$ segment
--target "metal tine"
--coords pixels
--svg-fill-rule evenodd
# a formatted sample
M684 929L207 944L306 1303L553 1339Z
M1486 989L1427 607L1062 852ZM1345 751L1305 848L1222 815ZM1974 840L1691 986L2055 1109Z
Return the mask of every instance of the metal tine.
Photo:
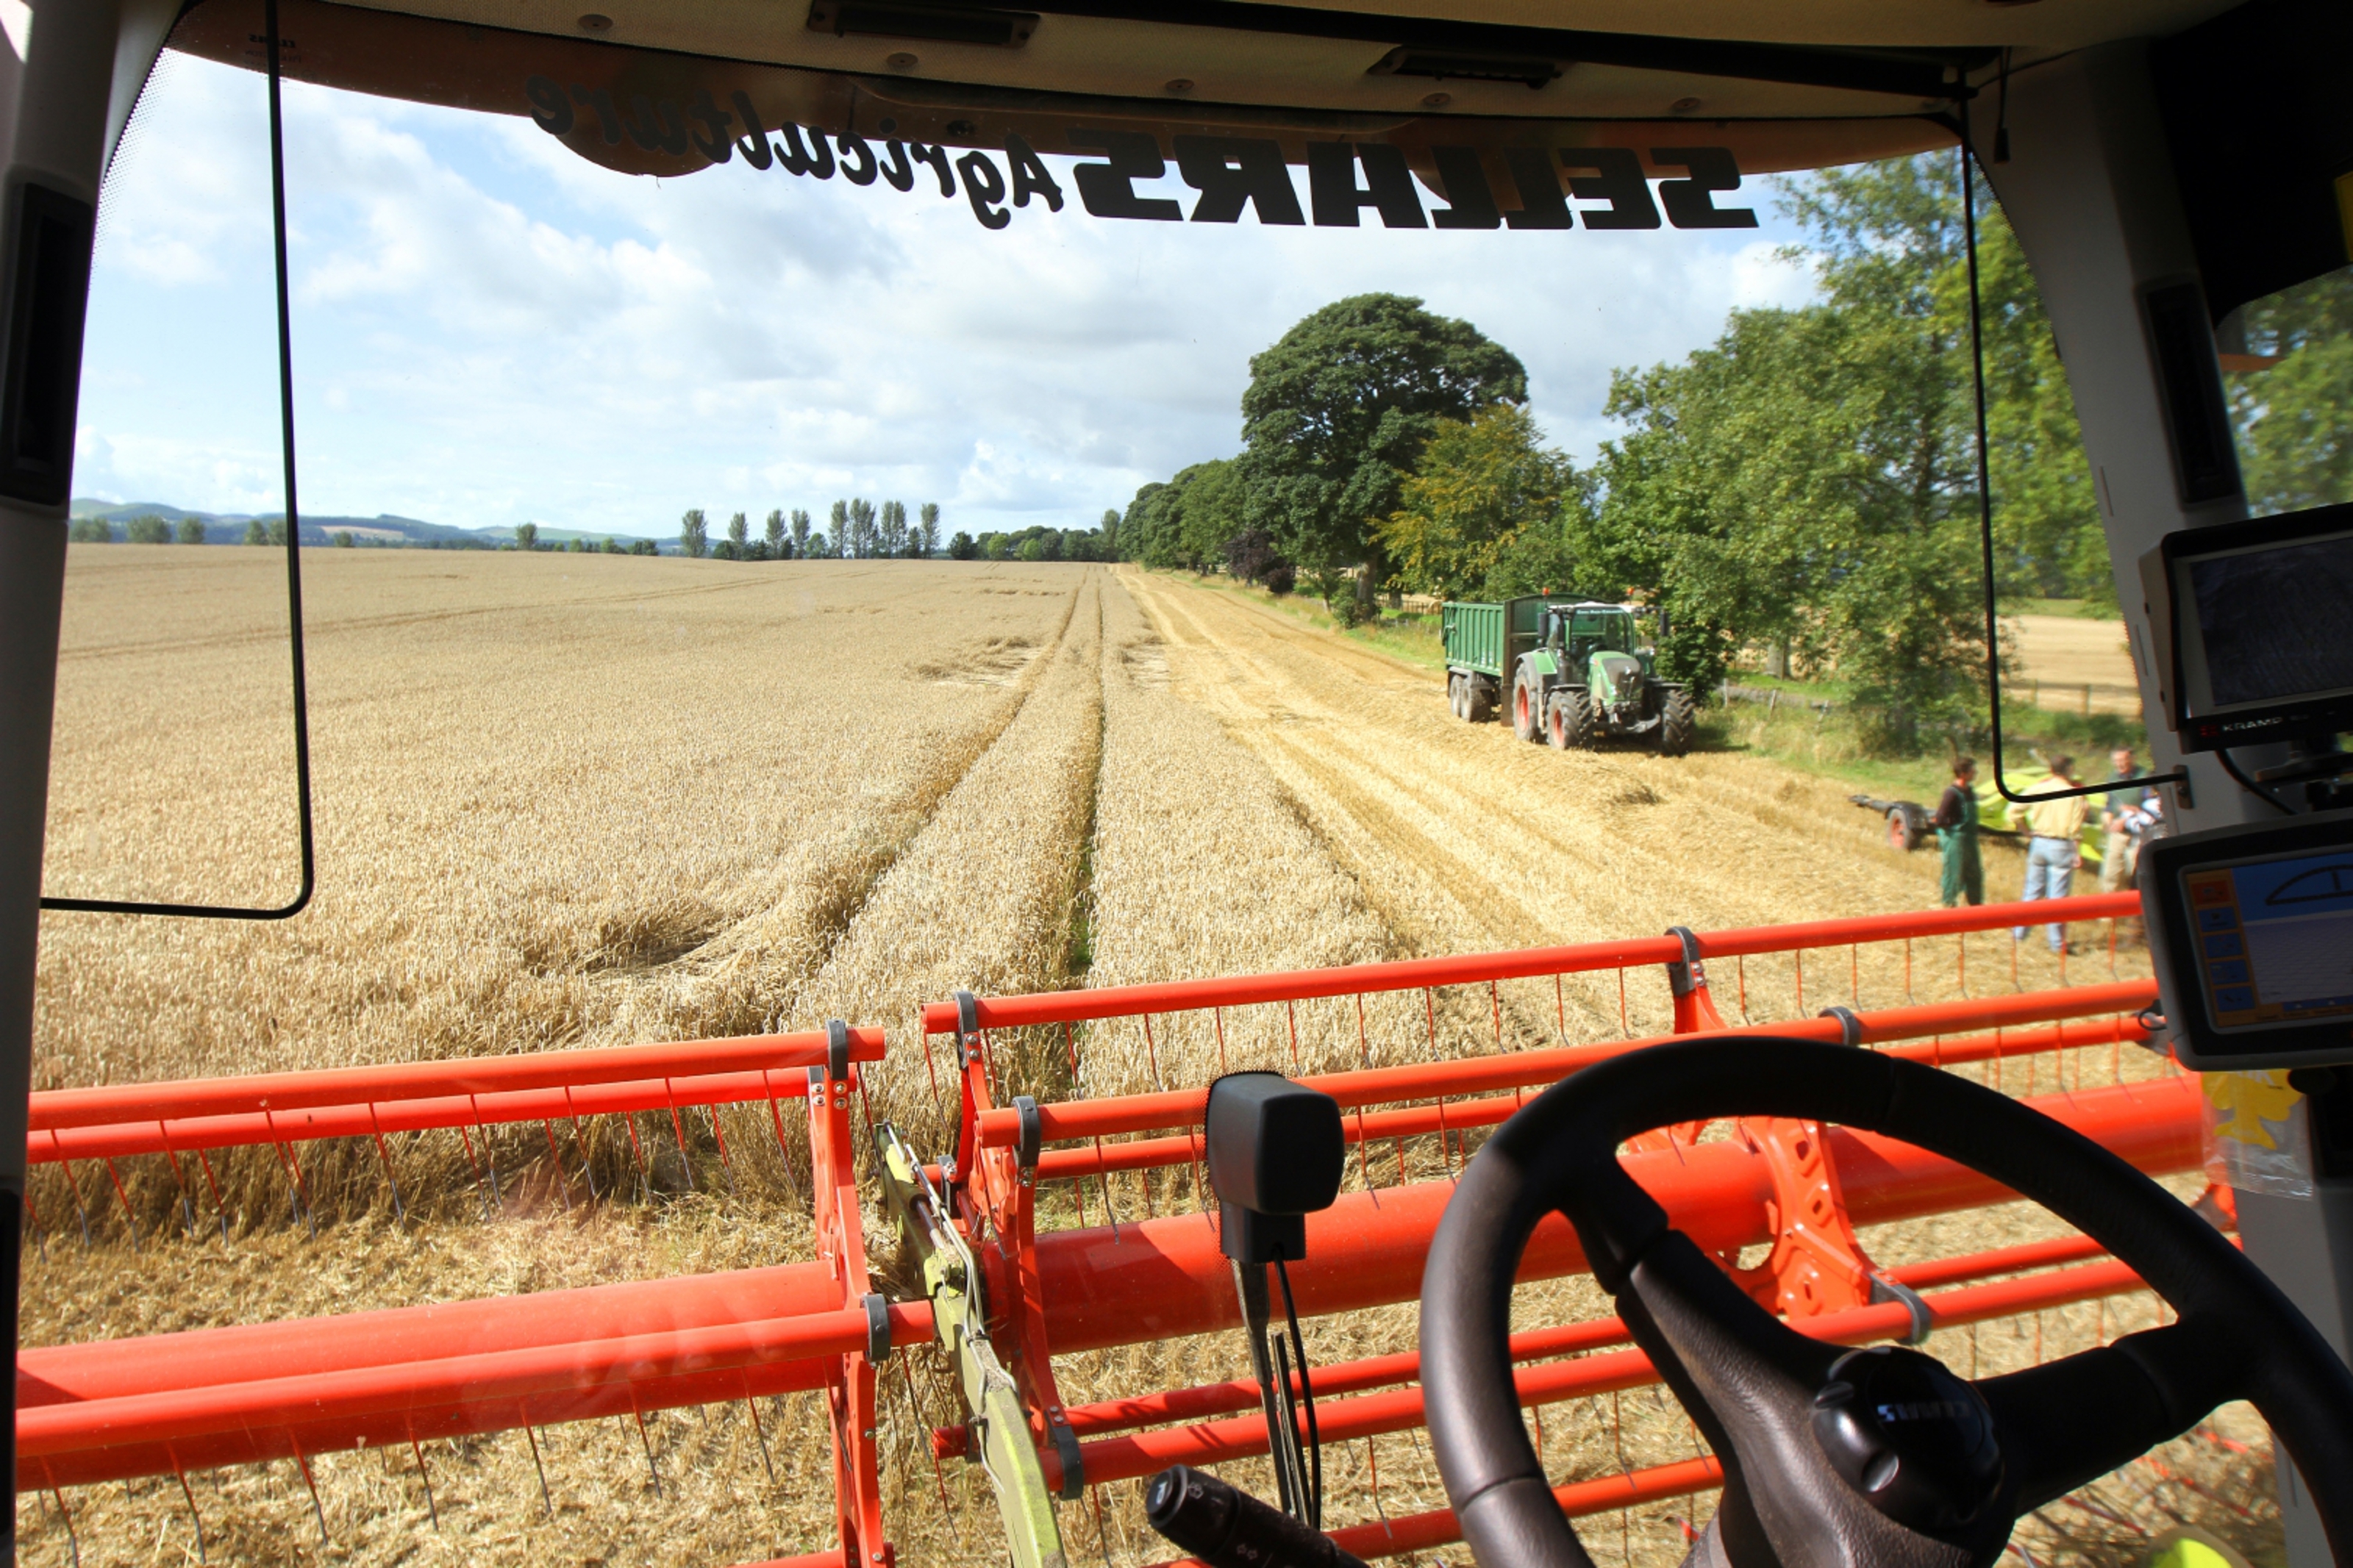
M591 1155L585 1140L585 1131L578 1117L575 1113L570 1118L575 1134L575 1145L582 1156L584 1182L587 1188L591 1204L599 1201L600 1196L595 1184ZM567 1101L569 1105L570 1085L565 1088Z
M135 1257L139 1251L139 1240L135 1216L111 1157L102 1159L111 1184L125 1214L131 1247Z
M92 1246L90 1227L86 1205L79 1192L78 1179L74 1176L70 1161L59 1160L59 1163L69 1182L69 1189L74 1198L79 1221L82 1238L86 1250Z
M200 1148L196 1151L200 1164L206 1176L209 1188L215 1200L220 1237L225 1249L229 1246L229 1238L227 1231L225 1199L215 1173L210 1164L207 1152Z
M37 1246L43 1260L47 1260L46 1244L47 1228L40 1220L28 1194L23 1200L26 1220L34 1229Z
M377 1117L375 1104L371 1100L368 1107L371 1120L372 1134L395 1205L396 1225L405 1226L406 1221L405 1207Z
M673 1089L666 1078L665 1088L670 1100L669 1109L673 1123L674 1134L681 1160L682 1173L690 1192L697 1190L692 1172L691 1163L683 1138L682 1119L675 1099Z
M564 1171L560 1153L554 1135L552 1120L543 1122L553 1164L559 1182L559 1193L565 1214L570 1212L568 1174Z
M534 1431L526 1419L523 1427L530 1447L543 1498L543 1508L549 1519L554 1517L554 1510L541 1455L536 1440Z
M165 1140L164 1152L172 1168L179 1189L185 1234L192 1242L196 1235L190 1191L185 1176L185 1171L174 1151L169 1146L166 1124L160 1118L157 1124Z
M755 1400L747 1393L744 1402L755 1432L769 1485L773 1487L776 1482L769 1448L765 1438L765 1431L758 1414Z
M198 1551L200 1565L207 1561L207 1549L200 1514L194 1499L192 1490L184 1471L174 1456L174 1472L181 1486L190 1511Z
M730 1194L738 1196L739 1191L721 1127L718 1106L712 1105L705 1108L712 1128L714 1139Z
M332 1542L323 1517L323 1509L317 1492L314 1479L306 1458L298 1447L293 1451L295 1458L313 1505L315 1517L322 1535L322 1544L332 1546Z
M60 1488L54 1486L48 1489L55 1499L68 1534L72 1562L76 1568L79 1568L80 1562L78 1535L75 1530L71 1514L67 1506Z
M654 1491L658 1499L664 1495L642 1413L633 1406L632 1414L638 1428L648 1464Z
M473 1170L478 1194L484 1192L481 1163L474 1149L470 1130L461 1123L457 1129L460 1132L461 1141L469 1156L470 1165ZM491 1201L485 1198L485 1213L491 1212Z
M503 1213L504 1203L495 1163L495 1156L491 1131L480 1121L478 1096L470 1095L470 1103L473 1106L476 1116L476 1129L483 1131L482 1161L488 1175L489 1185L494 1207Z
M438 1522L438 1507L432 1489L428 1470L417 1439L412 1435L412 1452L416 1458L428 1507L428 1512L434 1531L438 1533L440 1527Z

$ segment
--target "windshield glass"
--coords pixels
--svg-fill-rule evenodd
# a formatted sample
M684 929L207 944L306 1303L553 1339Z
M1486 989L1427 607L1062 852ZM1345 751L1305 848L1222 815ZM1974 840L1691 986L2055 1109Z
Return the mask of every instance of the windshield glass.
M320 876L311 906L278 925L54 918L42 928L37 1090L313 1072L300 1101L159 1100L37 1146L23 1334L43 1399L75 1407L91 1387L202 1387L210 1415L126 1442L64 1418L24 1466L31 1561L151 1553L796 1564L844 1548L943 1564L1007 1554L968 1366L935 1342L964 1267L908 1195L928 1178L974 1249L1047 1237L1031 1319L992 1296L996 1344L1069 1559L1140 1568L1174 1553L1148 1527L1124 1396L1184 1388L1200 1422L1250 1420L1227 1266L1207 1253L1105 1311L1078 1279L1207 1230L1188 1127L1061 1136L1023 1166L1020 1108L1189 1092L1245 1066L1312 1076L1651 1037L1689 1020L1662 961L1388 994L1161 1007L965 1032L956 1003L1907 911L1938 900L1942 862L1888 836L1929 810L1986 723L1956 155L1918 97L1845 121L1624 89L1624 116L1543 117L1550 85L1374 52L1335 79L1372 107L1265 109L1207 70L1160 68L1124 98L956 81L941 59L1004 43L876 37L832 0L789 19L858 62L816 69L591 12L537 34L288 0L280 22L297 507L281 452L262 8L206 0L181 20L106 179L84 375L46 874L51 893L275 904L292 893L296 837L284 545L299 544ZM2021 263L1997 215L1987 237L2006 606L2025 605L2012 744L2103 755L2140 743L2071 401ZM2127 930L2081 918L2073 952L1976 929L1920 960L1893 939L1827 958L1760 952L1715 984L1725 1020L1820 1026L1821 1010L1983 1001L2147 977ZM1672 1401L1646 1383L1548 1405L1541 1453L1559 1483L1648 1477L1614 1534L1628 1563L1680 1563L1713 1473ZM1358 1218L1450 1183L1496 1121L1450 1122L1455 1094L1400 1096L1348 1150ZM1359 1406L1324 1445L1333 1524L1377 1531L1444 1506L1423 1436ZM1935 1339L1953 1365L2004 1372L2157 1321L2124 1284ZM2130 1040L2132 1002L2091 1046L2063 1034L1957 1067L2019 1095L2127 1091L2161 1072ZM1412 1350L1411 1280L1378 1299L1303 1298L1303 1344L1319 1372ZM1872 1230L1891 1268L2063 1236L2050 1215L2007 1207ZM1597 693L1539 642L1546 611L1589 652L1656 647ZM1606 1321L1589 1278L1541 1281L1529 1324ZM1988 821L1981 891L2016 897L2026 858ZM1089 1484L1065 1497L1054 1412L1083 1417ZM1252 1452L1223 1473L1271 1499L1273 1472ZM2074 891L2101 886L2099 817Z

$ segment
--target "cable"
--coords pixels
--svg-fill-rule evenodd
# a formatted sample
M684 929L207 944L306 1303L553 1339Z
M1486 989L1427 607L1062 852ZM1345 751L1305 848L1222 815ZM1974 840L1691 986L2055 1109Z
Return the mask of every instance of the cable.
M2189 782L2188 769L2059 790L2042 789L2028 796L2010 790L2004 772L1995 544L1989 473L1989 442L1973 172L1975 157L1964 121L1959 148L1975 413L1975 453L1983 577L1992 780L1998 794L2006 801L2022 805L2100 794L2130 786Z
M1316 1530L1322 1530L1323 1477L1320 1449L1320 1430L1316 1415L1308 1363L1285 1263L1278 1258L1275 1263L1291 1341L1300 1377L1302 1399L1305 1413L1311 1471L1308 1522Z
M290 918L307 907L315 888L313 816L308 732L298 509L281 89L281 53L278 0L264 0L276 298L281 449L285 497L287 594L289 605L301 880L291 902L274 908L117 900L43 896L38 905L44 910L152 915L269 922Z
M2227 748L2218 748L2215 753L2226 772L2243 790L2259 797L2283 814L2293 816L2298 814L2265 787L2242 771Z

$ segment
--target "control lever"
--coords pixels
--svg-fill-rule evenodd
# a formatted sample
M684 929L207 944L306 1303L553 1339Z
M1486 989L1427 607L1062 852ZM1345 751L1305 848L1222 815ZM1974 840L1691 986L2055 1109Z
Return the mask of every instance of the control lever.
M1178 1463L1157 1472L1147 1486L1145 1503L1148 1522L1166 1539L1212 1568L1366 1568L1362 1562L1325 1535L1212 1475Z
M1336 1197L1345 1167L1345 1134L1338 1104L1331 1097L1270 1071L1224 1075L1211 1084L1204 1120L1208 1179L1219 1202L1221 1251L1231 1260L1284 1513L1311 1530L1321 1527L1320 1452L1303 1452L1293 1401L1291 1360L1295 1359L1311 1446L1316 1446L1313 1394L1284 1265L1305 1258L1305 1215L1329 1207ZM1296 1358L1286 1356L1279 1336L1270 1352L1269 1264L1277 1269Z

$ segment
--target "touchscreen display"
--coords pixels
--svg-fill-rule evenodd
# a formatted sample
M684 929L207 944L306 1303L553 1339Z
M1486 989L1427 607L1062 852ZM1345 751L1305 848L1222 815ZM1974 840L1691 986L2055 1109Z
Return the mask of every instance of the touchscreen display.
M2187 868L2181 874L2197 946L2195 963L2203 979L2214 1026L2225 1029L2313 1021L2353 1013L2353 848L2340 847L2325 852Z
M2220 709L2353 689L2353 637L2347 635L2348 605L2353 605L2353 532L2280 547L2236 551L2189 563L2212 704Z

